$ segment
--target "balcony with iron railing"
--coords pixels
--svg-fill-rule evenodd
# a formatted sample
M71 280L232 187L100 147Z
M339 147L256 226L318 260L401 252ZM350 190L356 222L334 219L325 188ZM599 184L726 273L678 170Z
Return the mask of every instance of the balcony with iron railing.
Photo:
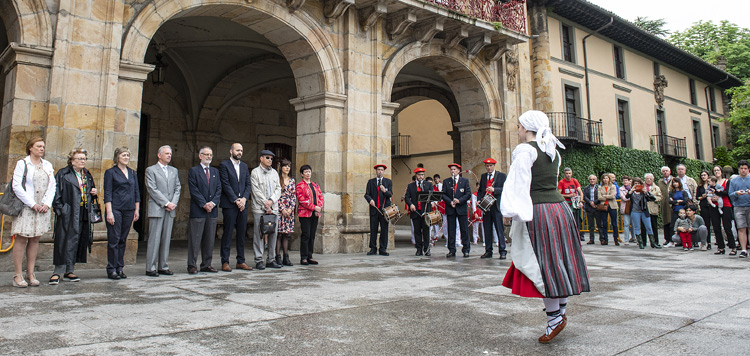
M562 141L570 141L595 146L603 145L602 132L602 120L596 121L579 117L572 113L562 112L548 112L547 114L550 120L550 126L555 136Z
M687 158L687 151L686 138L680 138L669 136L664 134L660 135L651 135L652 147L653 150L664 156L678 158Z
M423 0L468 16L494 23L508 29L525 34L526 32L526 23L525 0Z
M410 135L403 135L399 134L399 135L392 136L392 147L391 145L392 158L410 157Z

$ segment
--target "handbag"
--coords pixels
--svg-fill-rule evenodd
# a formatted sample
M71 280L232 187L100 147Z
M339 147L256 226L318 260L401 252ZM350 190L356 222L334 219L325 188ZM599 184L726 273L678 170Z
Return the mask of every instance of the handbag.
M95 197L93 202L91 205L91 209L89 221L92 224L99 223L103 221L101 207L98 201L98 197Z
M598 206L597 204L597 209L598 211L602 211L606 212L609 210L609 206L607 202L605 201L606 202L601 202Z
M10 216L18 216L23 209L24 205L22 201L18 198L13 190L12 185L12 179L6 186L3 194L0 198L0 213ZM26 188L25 186L28 169L27 164L24 164L24 172L22 180L22 186L25 191Z
M276 233L277 229L277 216L273 214L263 214L260 218L260 230L263 235Z
M631 213L631 200L628 200L625 204L624 210L623 214L628 215Z

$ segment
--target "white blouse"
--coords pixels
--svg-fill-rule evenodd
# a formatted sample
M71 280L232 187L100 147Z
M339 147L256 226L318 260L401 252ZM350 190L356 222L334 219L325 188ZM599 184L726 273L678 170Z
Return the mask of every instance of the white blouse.
M501 203L500 207L502 216L526 222L531 221L533 217L533 206L530 194L530 186L532 178L531 172L531 168L538 156L537 150L529 144L518 144L512 154L512 162L505 183L501 198ZM559 163L557 168L559 174ZM555 153L559 156L559 151Z
M14 172L12 182L12 187L15 194L23 203L27 207L32 208L36 204L46 205L51 207L56 191L56 182L52 165L49 161L42 159L42 168L49 178L49 182L45 193L41 202L35 202L33 178L36 171L36 166L31 161L29 155L27 157L17 162ZM24 163L28 168L25 186L25 191L22 185L24 170Z

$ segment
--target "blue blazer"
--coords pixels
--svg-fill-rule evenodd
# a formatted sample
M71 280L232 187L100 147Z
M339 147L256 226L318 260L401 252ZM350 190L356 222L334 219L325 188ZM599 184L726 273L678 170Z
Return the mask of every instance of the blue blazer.
M117 165L105 171L103 187L104 189L104 203L111 203L113 210L135 210L135 203L140 203L140 192L136 172L128 167L128 175L127 179Z
M248 165L240 161L239 167L240 173L239 180L236 174L234 167L230 159L228 159L221 162L219 166L219 172L221 184L221 191L220 206L222 209L229 208L236 208L235 200L242 198L248 199L248 204L251 191L251 186ZM250 207L247 204L246 209Z
M445 209L446 215L455 216L453 215L468 216L467 201L471 200L472 192L467 178L459 177L454 196L454 183L452 178L446 178L443 182L443 199L445 202ZM454 198L458 199L459 203L455 208L450 205Z
M191 195L190 210L190 218L214 218L218 217L218 213L221 194L221 185L219 172L217 168L209 167L209 173L210 179L208 182L203 168L200 164L188 170L188 184ZM202 207L210 201L214 203L215 208L209 213Z

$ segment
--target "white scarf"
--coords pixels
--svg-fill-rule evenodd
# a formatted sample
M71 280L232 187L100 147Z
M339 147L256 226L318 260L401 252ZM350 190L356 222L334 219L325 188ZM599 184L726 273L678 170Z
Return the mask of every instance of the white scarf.
M544 152L554 161L556 154L556 146L565 149L565 146L554 136L550 127L548 116L541 111L531 110L526 112L519 117L519 122L526 130L536 132L536 141L540 150Z

